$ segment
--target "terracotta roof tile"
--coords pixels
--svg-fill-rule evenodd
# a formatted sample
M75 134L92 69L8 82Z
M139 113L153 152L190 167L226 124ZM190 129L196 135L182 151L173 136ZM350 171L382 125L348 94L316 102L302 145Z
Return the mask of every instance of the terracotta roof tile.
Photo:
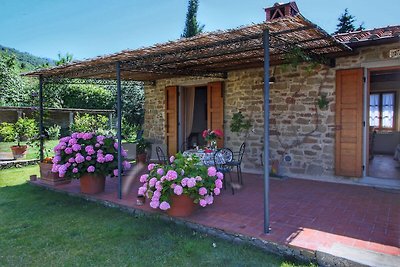
M372 40L379 40L398 37L400 36L400 25L396 25L398 26L389 26L381 28L372 29L368 30L358 31L333 35L334 38L340 42L347 44L350 43L354 43Z

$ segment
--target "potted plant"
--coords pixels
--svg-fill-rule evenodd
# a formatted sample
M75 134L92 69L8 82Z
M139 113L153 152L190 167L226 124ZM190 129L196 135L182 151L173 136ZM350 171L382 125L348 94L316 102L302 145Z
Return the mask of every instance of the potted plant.
M94 194L99 193L104 191L106 176L118 176L118 144L113 137L101 135L97 135L94 133L74 133L70 136L61 138L59 142L54 148L55 154L53 161L52 172L57 173L59 177L63 177L80 179L81 193ZM124 170L129 169L131 164L127 161L123 161L123 166ZM122 156L126 158L126 152L122 148Z
M208 144L208 147L213 150L217 149L217 139L222 137L223 136L223 132L221 130L217 129L213 130L207 129L203 131L202 136Z
M40 179L43 183L51 185L57 185L70 183L71 180L66 177L59 177L58 173L53 173L52 170L53 162L52 164L53 158L54 157L45 157L42 162L39 163L40 173Z
M151 146L151 142L142 137L143 138L138 139L135 141L136 145L136 160L137 164L139 162L146 163L147 158L147 154L148 148L149 150Z
M179 152L176 157L172 156L168 165L156 164L148 164L149 174L145 174L140 177L140 181L142 185L138 190L138 196L145 195L150 201L150 206L155 209L158 208L165 211L171 216L187 216L191 214L198 205L202 207L213 204L214 196L219 195L223 184L223 174L216 171L215 167L207 167L201 164L200 159L196 156L191 156L185 157Z
M24 118L20 117L14 125L14 135L15 133L14 139L16 143L17 141L17 145L11 146L11 150L15 159L23 158L25 155L27 151L28 146L26 145L21 145L22 140L23 141L30 141L37 133L37 127L36 123L34 119Z

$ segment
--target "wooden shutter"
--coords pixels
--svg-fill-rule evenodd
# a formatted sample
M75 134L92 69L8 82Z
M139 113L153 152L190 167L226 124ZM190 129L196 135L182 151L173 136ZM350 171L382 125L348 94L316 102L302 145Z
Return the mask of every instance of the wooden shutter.
M224 131L224 127L223 122L224 117L223 110L224 112L223 103L223 93L222 82L213 82L208 84L207 89L207 118L208 128L212 130L219 129ZM219 148L223 147L224 143L224 139L218 139L217 144Z
M363 117L363 69L350 69L348 70L338 70L336 73L336 140L335 153L335 169L336 175L354 177L362 177L362 139Z
M178 90L177 86L170 86L165 89L166 94L165 115L166 125L165 123L166 140L168 155L174 155L177 153L178 141Z

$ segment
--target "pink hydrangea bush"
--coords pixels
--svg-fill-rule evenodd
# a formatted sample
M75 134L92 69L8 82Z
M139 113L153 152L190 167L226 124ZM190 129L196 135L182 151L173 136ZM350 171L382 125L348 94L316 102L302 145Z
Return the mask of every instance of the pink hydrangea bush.
M139 178L142 185L138 190L138 195L145 195L150 201L150 206L155 209L168 210L172 204L170 199L171 195L180 195L185 194L192 198L194 203L198 204L202 207L213 204L214 197L220 194L223 183L224 176L213 167L206 167L200 164L199 158L195 156L191 157L185 157L179 153L174 157L170 157L170 165L152 164L148 165L149 174L144 174Z
M118 144L113 137L101 135L97 135L93 133L74 133L70 136L61 138L58 144L54 148L55 156L53 160L52 172L57 173L60 177L77 178L86 173L98 174L104 176L118 176ZM130 162L123 160L123 169L126 170L130 168ZM122 155L124 159L126 157L126 153L122 148Z

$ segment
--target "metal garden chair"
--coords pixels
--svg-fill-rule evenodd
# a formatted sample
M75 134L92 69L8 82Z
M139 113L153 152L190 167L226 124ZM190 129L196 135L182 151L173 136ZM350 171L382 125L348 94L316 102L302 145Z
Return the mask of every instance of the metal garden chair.
M157 156L159 163L167 165L168 163L168 159L165 154L161 147L159 146L157 146L156 149Z
M237 170L238 182L243 185L243 180L242 176L241 165L246 146L244 142L243 142L240 147L238 152L234 152L233 154L234 156L233 160L227 163L227 165L232 167L236 167Z
M227 165L232 161L233 157L233 153L230 149L226 148L223 148L218 150L214 153L214 165L217 171L222 173L224 174L224 178L223 182L225 190L226 188L226 174L229 174L231 184L232 182L232 178L230 173L232 169L232 166ZM233 195L234 193L234 189L231 185L232 193Z

